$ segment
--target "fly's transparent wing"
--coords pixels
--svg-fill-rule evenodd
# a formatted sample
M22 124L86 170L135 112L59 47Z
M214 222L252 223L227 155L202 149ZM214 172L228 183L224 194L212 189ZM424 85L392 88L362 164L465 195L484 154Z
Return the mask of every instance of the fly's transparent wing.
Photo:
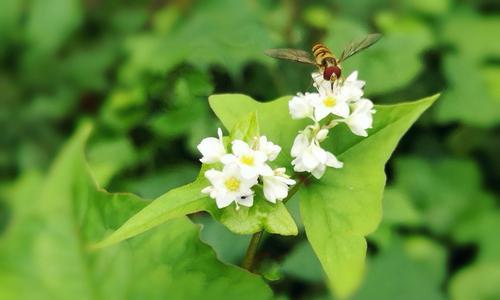
M271 57L279 59L289 60L297 62L311 64L316 65L316 64L309 53L305 51L297 49L284 48L282 49L269 49L265 51L265 54Z
M363 50L368 48L374 44L380 39L382 35L378 33L373 33L375 34L370 34L361 40L352 42L344 49L339 59L339 63L346 60L346 59Z

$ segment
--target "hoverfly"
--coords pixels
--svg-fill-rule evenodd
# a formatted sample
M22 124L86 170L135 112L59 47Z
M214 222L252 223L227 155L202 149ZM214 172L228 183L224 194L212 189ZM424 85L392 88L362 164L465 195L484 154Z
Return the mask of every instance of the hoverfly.
M320 70L325 80L329 81L333 84L337 79L341 77L342 69L340 64L350 57L359 52L370 47L380 39L381 34L375 33L373 34L369 34L364 38L362 40L350 42L346 48L342 52L339 58L336 58L329 48L320 43L313 45L312 50L314 58L307 52L303 50L286 48L280 49L269 49L265 51L265 54L273 58L289 60L301 63L311 64L317 66Z

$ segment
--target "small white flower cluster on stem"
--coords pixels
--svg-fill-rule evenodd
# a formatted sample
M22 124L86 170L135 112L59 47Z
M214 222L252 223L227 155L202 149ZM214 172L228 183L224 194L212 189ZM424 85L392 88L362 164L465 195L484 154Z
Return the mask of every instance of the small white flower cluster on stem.
M363 98L365 82L357 79L357 70L344 79L339 79L333 84L329 81L323 80L321 75L313 72L314 85L318 92L312 93L299 94L291 99L289 103L289 110L293 119L310 118L315 124L309 125L296 136L291 152L293 159L292 164L296 172L310 172L314 177L319 178L323 175L327 167L341 168L343 164L331 153L321 148L320 144L328 135L330 129L341 123L345 123L355 135L367 137L367 129L371 128L375 111L372 103L369 99Z
M254 201L254 187L262 183L264 196L267 201L274 203L287 197L289 186L294 185L295 181L289 178L285 173L285 168L278 168L273 170L268 164L268 162L275 160L281 149L281 147L272 143L264 136L257 137L249 144L241 140L234 140L231 144L231 153L227 153L223 142L222 131L219 127L218 132L219 138L209 137L202 140L198 147L198 149L203 156L200 161L207 164L214 164L215 168L207 170L204 175L209 181L211 185L203 189L202 192L210 195L211 198L215 199L216 203L219 208L224 208L235 202L237 209L240 205L251 207Z

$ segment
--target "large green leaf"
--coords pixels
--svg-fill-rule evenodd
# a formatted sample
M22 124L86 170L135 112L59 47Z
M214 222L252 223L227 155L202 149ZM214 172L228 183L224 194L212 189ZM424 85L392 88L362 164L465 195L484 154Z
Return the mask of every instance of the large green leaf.
M199 177L196 181L172 190L171 190L153 201L143 209L134 215L115 231L103 240L92 246L98 248L106 247L137 235L173 219L181 217L191 213L207 210L212 204L208 197L200 191L210 184L204 177Z
M83 156L83 147L90 128L84 127L64 148L44 181L40 176L28 175L23 177L10 194L10 202L13 215L10 223L0 240L0 294L7 299L202 299L219 299L227 297L242 299L270 299L272 294L270 290L259 277L237 268L217 262L213 251L198 240L199 229L186 218L180 218L125 243L96 252L89 251L86 245L107 231L115 229L130 216L146 205L144 201L131 194L111 194L98 188L88 172Z
M260 129L260 134L266 136L272 142L281 146L282 150L277 159L273 162L278 166L288 167L291 160L290 150L297 132L302 129L308 124L308 120L295 121L290 118L288 111L288 101L292 98L289 96L282 97L272 101L263 103L255 101L251 97L240 94L223 94L219 95L214 95L209 98L210 106L217 116L222 122L226 128L233 128L237 122L246 116L249 112L256 112Z
M273 233L284 235L296 235L298 230L296 225L283 203L271 204L265 200L260 190L256 192L254 204L251 208L231 206L223 209L217 208L214 201L200 191L210 185L202 174L209 166L204 164L199 176L194 182L172 190L156 199L142 210L133 216L116 231L102 241L93 246L99 248L108 246L142 233L172 219L200 211L207 211L232 231L239 234L251 234L263 230ZM246 114L232 126L233 130L231 134L234 138L247 140L251 137L258 135L259 129L259 124L254 110Z
M326 272L330 279L329 284L340 297L349 296L359 284L363 273L366 244L364 236L375 230L381 218L381 198L385 183L384 166L402 136L419 116L436 100L437 95L416 102L387 106L378 106L374 126L369 137L364 139L354 136L344 127L336 129L331 135L336 144L331 147L345 164L341 170L329 170L320 181L315 181L301 191L301 212L308 237ZM290 162L289 154L293 139L299 129L302 129L307 121L293 121L289 116L287 104L290 97L283 97L271 102L261 103L243 95L228 95L210 96L210 105L216 114L226 127L230 127L251 111L257 111L261 133L282 146L282 158L278 161L284 165Z
M321 180L312 182L307 188L301 190L301 213L308 238L321 262L329 280L329 287L341 298L346 298L355 290L360 283L364 272L364 263L366 252L366 243L365 236L375 230L381 218L381 202L385 181L384 166L402 136L422 113L436 100L437 96L433 96L416 102L387 106L378 106L374 122L374 128L370 130L367 138L348 142L345 147L336 147L343 150L335 153L344 164L343 169L331 169L327 171ZM346 143L338 134L337 139L338 144ZM340 127L338 131L345 129Z

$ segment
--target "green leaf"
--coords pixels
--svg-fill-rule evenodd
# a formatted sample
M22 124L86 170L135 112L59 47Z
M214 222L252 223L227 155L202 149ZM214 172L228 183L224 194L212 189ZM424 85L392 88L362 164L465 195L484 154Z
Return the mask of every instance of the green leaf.
M425 111L438 97L434 96L416 102L390 106L378 106L374 126L368 138L362 139L354 136L344 127L335 131L331 136L337 136L334 152L345 164L344 168L339 170L331 170L318 182L307 187L301 195L301 211L308 237L326 272L330 279L330 285L340 297L348 296L358 286L362 276L366 246L365 236L374 230L380 221L381 209L381 198L385 182L384 165L401 137L424 110ZM226 94L209 97L210 105L218 117L226 127L232 127L238 120L249 112L256 111L262 134L281 145L283 150L278 161L283 165L290 162L289 152L297 131L305 126L305 121L292 121L288 114L287 104L290 97L283 97L271 102L260 103L247 96Z
M131 215L145 206L146 202L130 194L111 194L98 188L92 180L83 157L83 148L90 127L83 127L66 145L45 179L32 175L23 176L9 197L13 215L6 232L0 239L0 295L9 299L144 299L221 299L226 297L240 299L270 299L273 293L259 277L235 267L226 265L217 261L212 250L198 240L199 229L186 218L179 218L145 234L121 244L96 252L87 251L87 244L108 231L116 228Z
M198 179L191 183L170 191L156 199L150 204L123 224L119 229L103 240L95 244L96 248L106 247L144 232L172 219L203 210L208 212L235 233L242 234L251 234L263 230L273 233L284 235L296 235L298 230L296 225L283 203L272 204L265 200L261 191L257 191L253 206L249 208L232 206L222 209L217 208L214 201L200 191L210 183L201 175L208 166L203 166ZM259 134L259 126L256 113L254 112L244 116L234 124L232 135L236 138L249 139Z
M274 162L278 166L288 167L291 160L290 151L292 145L296 134L308 124L307 120L294 121L290 117L288 111L288 100L292 99L289 95L269 102L257 102L248 96L240 94L223 94L219 95L214 95L209 97L209 105L226 128L233 128L236 124L250 112L256 112L257 119L260 129L260 134L267 137L270 141L281 146L282 150L278 157Z
M251 238L249 235L239 235L232 232L225 226L215 219L208 215L194 215L194 221L202 225L202 230L200 236L201 240L211 246L217 254L217 258L223 262L228 263L237 264L241 262L244 256Z
M395 227L403 225L406 226L414 226L422 224L422 217L406 192L397 188L391 187L386 187L383 198L383 219L376 231L369 235L369 239L376 242L377 246L382 247L390 246L394 238L397 238L397 234L394 230Z
M274 204L265 200L263 193L257 190L255 197L253 207L241 207L237 208L233 205L223 209L218 209L213 203L207 210L211 215L217 219L229 229L233 232L239 234L252 234L264 230L271 233L283 235L297 235L298 231L297 227L293 219L289 213L285 205L281 202Z
M76 0L37 0L32 3L26 26L26 30L27 38L31 46L30 50L34 50L43 54L51 54L56 51L75 30L79 26L82 19L81 2Z
M435 276L426 268L425 263L432 263L434 267L439 273L444 274L446 261L444 255L435 260L430 252L427 256L416 259L408 253L408 246L403 247L402 243L398 241L378 255L370 262L365 283L352 299L355 300L380 300L395 299L418 300L422 299L437 300L444 300L445 298L441 291L442 279ZM444 254L444 249L438 245L432 244L434 248Z
M202 189L209 185L208 181L204 177L200 177L193 182L175 189L171 190L153 201L143 209L129 219L117 230L103 240L93 245L92 248L100 248L107 247L114 244L137 235L175 218L179 218L191 213L207 210L213 203L205 194L201 193Z
M494 263L479 263L460 271L456 276L454 276L450 283L450 295L452 300L467 300L471 299L478 300L491 300L500 298L500 287L498 283L500 282L500 262Z
M465 159L458 159L444 158L437 161L425 160L416 156L397 158L395 166L395 180L394 185L399 191L404 192L419 211L422 219L422 223L437 234L448 234L454 232L459 225L471 218L478 212L492 210L494 203L493 197L483 189L480 169L473 161Z
M436 108L436 117L438 122L447 123L458 121L478 127L487 128L500 123L500 94L498 86L498 79L500 75L500 67L493 65L485 65L480 61L475 61L470 58L458 55L448 55L444 61L445 74L451 87L443 94L443 99ZM474 76L470 76L464 85L463 74L474 74Z
M453 14L446 18L441 27L441 35L444 41L449 43L456 48L457 52L464 58L471 59L475 61L481 61L488 57L496 57L500 51L500 46L495 37L500 29L500 20L493 15L489 16L485 15L480 15L464 10L464 11Z
M231 131L231 140L242 140L248 143L253 141L255 138L260 136L259 124L257 120L256 112L250 112L247 116L238 121L233 127Z
M93 171L95 178L99 185L105 187L116 173L128 167L134 163L136 155L137 155L133 146L129 140L125 137L118 137L99 141L91 145L89 150L88 157L89 163Z
M418 211L414 206L407 194L403 191L401 191L396 188L386 188L384 192L383 203L383 207L384 217L383 222L392 225L417 225L421 222L421 217Z
M500 240L496 237L500 236L500 213L496 210L492 208L485 210L481 210L481 207L477 208L470 206L469 210L475 210L475 216L465 219L460 221L454 229L453 236L459 243L476 243L479 247L479 252L477 260L483 262L500 262ZM475 202L475 199L470 199Z
M163 30L144 33L131 37L127 44L127 49L130 55L130 59L122 70L122 78L127 81L134 80L145 74L164 74L183 62L187 62L206 70L210 65L220 65L234 75L250 60L268 64L273 62L262 53L267 48L276 46L280 39L273 35L273 32L264 26L263 13L261 4L246 0L237 2L229 0L201 2L191 6L191 11L180 18L181 22L167 28L168 33ZM165 10L179 10L173 5L165 6ZM169 14L160 10L158 14Z
M422 113L436 100L438 96L433 96L419 101L389 106L378 106L374 121L374 127L367 138L348 141L342 140L342 135L338 135L336 142L344 145L336 148L343 150L334 152L344 164L343 169L329 169L319 181L314 181L306 188L301 190L301 213L308 238L329 279L329 285L333 292L341 298L345 298L352 294L360 283L363 276L366 251L366 243L365 236L374 231L380 222L381 216L381 202L385 181L384 166L402 136Z

